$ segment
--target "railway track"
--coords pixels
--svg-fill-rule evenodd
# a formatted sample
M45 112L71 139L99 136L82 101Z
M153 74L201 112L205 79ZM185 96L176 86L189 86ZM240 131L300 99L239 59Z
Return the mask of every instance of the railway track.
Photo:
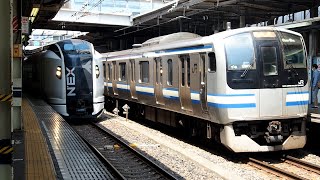
M292 179L303 180L319 178L320 176L320 166L306 162L288 155L285 155L276 161L278 161L278 163L268 163L265 161L250 157L248 161L248 164L254 167L262 170L272 174L280 178L288 179Z
M98 124L90 123L92 124L84 124L72 125L72 126L82 138L97 154L109 167L113 168L119 179L176 179L172 174L153 162L147 157L142 154L120 139L111 132L102 126Z

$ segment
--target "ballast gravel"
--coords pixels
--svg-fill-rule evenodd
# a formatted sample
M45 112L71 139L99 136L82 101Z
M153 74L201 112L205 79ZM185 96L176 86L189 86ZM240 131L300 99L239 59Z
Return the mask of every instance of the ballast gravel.
M252 168L244 163L238 162L233 162L218 155L213 154L202 149L162 133L159 131L147 127L130 120L125 120L125 118L114 116L113 114L107 113L106 117L101 121L99 123L126 141L134 147L138 149L143 153L148 155L154 159L156 163L163 165L163 167L172 171L181 176L180 179L236 179L259 180L272 179L272 177L264 173L260 173L256 169Z

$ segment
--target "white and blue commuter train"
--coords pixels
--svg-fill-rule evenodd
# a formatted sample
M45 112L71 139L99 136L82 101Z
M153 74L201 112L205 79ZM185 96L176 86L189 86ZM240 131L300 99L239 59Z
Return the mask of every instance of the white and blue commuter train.
M63 116L73 118L94 118L100 115L104 108L104 99L103 76L99 74L103 67L102 62L102 57L94 48L92 44L86 41L75 39L68 40L64 40L48 46L45 51L30 56L23 64L23 78L24 88L29 91L41 94L54 109Z
M103 54L106 59L104 63L106 101L113 102L127 103L131 107L129 114L175 127L185 127L191 135L198 135L220 142L234 152L257 152L287 150L305 147L306 139L306 119L309 96L308 91L309 82L307 73L306 48L302 36L298 33L283 29L268 27L251 27L226 31L205 37L185 32L172 34L151 39L143 43L141 47L128 50Z

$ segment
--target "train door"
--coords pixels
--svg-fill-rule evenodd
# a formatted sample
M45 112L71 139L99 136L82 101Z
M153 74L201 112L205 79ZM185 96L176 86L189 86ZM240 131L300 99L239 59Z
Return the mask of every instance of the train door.
M117 68L116 63L114 60L112 63L112 68L113 66L112 71L112 83L113 91L114 95L118 95L117 82Z
M106 83L107 81L106 85L108 90L107 94L108 92L108 95L112 95L114 94L113 89L112 83L113 79L112 75L113 73L113 66L112 62L108 62L107 65L107 74Z
M179 65L179 92L181 107L181 109L189 111L192 111L192 105L190 87L190 59L189 55L182 55L178 58L180 58Z
M280 79L280 75L279 70L281 69L280 65L281 59L279 45L277 41L268 40L268 41L257 41L258 64L259 63L257 68L259 68L261 73L259 74L260 84L261 89L260 90L260 116L278 116L283 114L282 103L283 105L282 91Z
M160 58L154 58L154 77L155 79L154 83L155 91L156 103L164 105L163 89L163 84L162 63L162 59Z
M203 112L206 113L208 112L207 101L207 78L206 63L205 54L200 54L200 58L199 62L200 66L200 99L201 107Z
M135 64L135 60L133 59L131 59L130 62L130 80L129 78L131 98L133 99L137 99L136 88L135 72L136 72Z

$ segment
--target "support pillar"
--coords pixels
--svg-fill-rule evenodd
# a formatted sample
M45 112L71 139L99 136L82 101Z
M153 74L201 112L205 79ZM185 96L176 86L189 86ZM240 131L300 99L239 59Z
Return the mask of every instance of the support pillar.
M12 56L12 64L11 68L12 72L11 74L12 84L12 92L13 98L11 110L11 127L13 131L22 129L21 112L22 89L22 72L21 74L22 66L22 54L21 33L21 21L21 0L12 0L13 4L12 15L18 19L17 24L18 22L18 26L16 31L15 29L13 32L12 38L12 42L15 48L19 48L19 53L13 53ZM17 49L14 51L17 52Z
M245 17L246 19L245 14L246 13L244 8L240 8L240 12L239 23L239 28L242 28L246 26Z
M0 0L0 25L1 23L0 30L1 37L0 46L0 149L6 148L8 146L7 142L11 140L11 102L7 100L11 98L12 91L11 93L11 46L12 33L11 28L11 18L12 0ZM0 179L11 179L11 165L6 162L0 162L0 175ZM7 158L5 154L0 154L0 161Z
M241 28L245 27L246 23L245 22L245 17L246 16L242 15L240 17L240 22L239 27Z

